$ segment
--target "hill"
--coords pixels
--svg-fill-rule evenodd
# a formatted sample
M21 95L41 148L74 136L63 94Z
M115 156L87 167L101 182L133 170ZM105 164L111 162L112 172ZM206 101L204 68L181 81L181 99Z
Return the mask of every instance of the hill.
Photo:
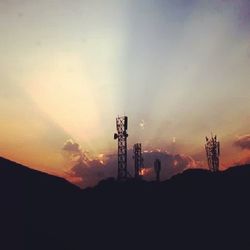
M250 181L250 165L234 167L222 172L214 173L200 169L188 170L175 176L169 180L160 183L130 180L126 182L117 182L113 179L103 180L96 187L82 190L62 179L30 169L0 157L1 216L2 214L1 226L4 231L2 244L7 244L3 249L77 249L141 249L145 248L156 249L250 249L249 231L250 223L250 204L249 199Z

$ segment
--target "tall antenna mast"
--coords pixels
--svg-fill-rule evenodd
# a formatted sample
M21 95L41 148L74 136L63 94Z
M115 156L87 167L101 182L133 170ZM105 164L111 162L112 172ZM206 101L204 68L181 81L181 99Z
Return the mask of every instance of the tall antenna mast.
M118 139L118 172L117 179L120 180L125 180L128 178L127 163L127 141L128 133L127 135L128 123L128 118L127 116L123 116L121 117L117 117L116 119L116 123L117 133L114 134L114 139Z
M208 168L209 166L210 171L215 172L219 171L219 166L220 148L220 144L218 140L217 139L216 134L214 137L211 133L211 138L210 140L207 136L206 138L206 142L205 147L207 158L208 164Z
M133 158L134 160L135 167L134 178L136 179L140 179L142 176L142 169L143 163L142 152L142 148L141 143L136 143L138 144L135 144L133 148L134 154Z

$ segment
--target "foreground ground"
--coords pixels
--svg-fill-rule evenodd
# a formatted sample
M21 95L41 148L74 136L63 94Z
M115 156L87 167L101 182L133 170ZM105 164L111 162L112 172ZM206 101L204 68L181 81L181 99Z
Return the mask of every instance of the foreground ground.
M62 179L30 169L0 157L1 233L0 249L35 249L71 250L90 249L238 249L250 249L250 203L249 199L250 183L250 165L231 168L223 172L213 174L205 170L188 170L167 181L160 183L136 182L132 180L127 182L119 183L111 179L102 182L94 188L82 190Z

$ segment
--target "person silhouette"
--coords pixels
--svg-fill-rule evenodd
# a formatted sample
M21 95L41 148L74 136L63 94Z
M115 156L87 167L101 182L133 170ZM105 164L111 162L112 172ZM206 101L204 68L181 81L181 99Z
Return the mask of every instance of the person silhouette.
M161 165L161 161L158 159L157 158L154 162L154 168L156 175L156 181L159 182L160 181L160 177Z

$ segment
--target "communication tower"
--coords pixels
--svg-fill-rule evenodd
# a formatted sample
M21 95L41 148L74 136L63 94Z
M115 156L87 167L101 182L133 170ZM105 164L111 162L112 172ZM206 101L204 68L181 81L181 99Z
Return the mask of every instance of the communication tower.
M114 134L114 139L118 139L118 172L117 179L120 180L125 180L127 179L129 174L127 170L127 141L128 133L127 135L128 123L128 117L126 116L122 116L124 117L117 117L116 119L116 123L117 133Z
M134 178L136 179L140 179L142 176L142 169L143 163L142 152L142 148L141 143L138 143L134 145L133 149L134 155L133 157L134 161L135 170L134 174L135 172Z
M216 134L215 136L211 135L211 139L210 140L207 136L206 138L206 142L205 147L207 158L208 164L208 168L209 166L210 171L215 172L219 171L219 166L220 148L220 144L218 140L217 139Z

